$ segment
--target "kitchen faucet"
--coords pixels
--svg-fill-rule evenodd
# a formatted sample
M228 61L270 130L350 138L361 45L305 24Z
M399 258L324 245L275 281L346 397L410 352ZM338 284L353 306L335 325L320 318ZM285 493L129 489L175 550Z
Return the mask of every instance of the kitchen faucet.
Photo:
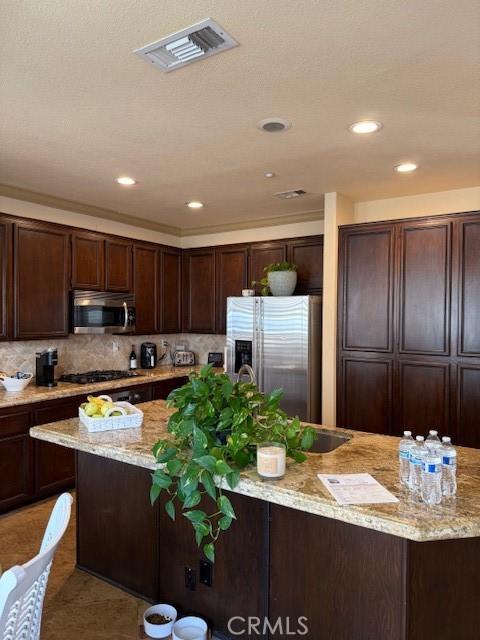
M242 376L246 375L249 377L250 381L252 384L256 384L256 377L255 373L253 369L250 365L245 363L239 369L237 375L237 382L241 381Z

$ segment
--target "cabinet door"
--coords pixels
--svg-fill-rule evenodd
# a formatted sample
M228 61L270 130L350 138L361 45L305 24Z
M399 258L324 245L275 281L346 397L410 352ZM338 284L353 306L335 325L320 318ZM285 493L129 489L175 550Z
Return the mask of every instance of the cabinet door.
M257 243L250 245L248 282L250 286L252 280L259 281L265 276L264 267L272 263L283 262L286 258L286 243L282 241L277 242ZM256 290L259 290L258 285Z
M73 485L75 473L75 450L47 442L34 440L35 462L35 493L39 496L47 495ZM84 397L63 401L55 402L43 407L34 409L33 421L35 426L66 419L78 416L78 407Z
M134 286L136 313L136 334L153 334L158 332L158 297L159 293L158 278L159 274L158 263L158 252L156 248L151 246L146 245L134 244Z
M15 326L15 337L25 339L68 336L68 287L70 275L69 234L51 225L24 222L15 224L14 266Z
M26 409L6 408L0 414L0 513L25 503L33 497L32 467L32 442L28 434L30 426L30 413Z
M458 355L480 358L480 219L480 213L457 222L460 260L459 280Z
M393 275L394 253L394 226L376 226L365 229L342 230L340 236L339 286L339 297L338 316L342 350L361 351L392 352L393 348Z
M71 237L72 247L72 270L71 283L72 289L80 289L100 291L104 289L104 241L103 237L92 233L73 232Z
M216 329L217 333L226 334L226 305L227 297L232 296L241 296L242 289L247 288L248 250L246 247L237 246L233 247L225 247L217 249L216 254L216 308L217 318Z
M203 333L215 333L215 253L214 249L190 250L183 254L183 299L184 303L183 312L183 327L185 331Z
M457 375L457 432L455 436L456 441L459 445L477 448L480 448L480 422L479 418L480 414L480 363L475 364L458 364Z
M118 292L130 292L132 288L132 243L118 239L107 239L105 242L105 287L107 291Z
M181 330L181 290L182 286L181 277L181 268L182 260L181 251L171 248L164 248L161 250L160 277L159 282L161 294L160 307L159 311L160 319L159 323L160 329L163 333L179 333Z
M200 578L200 562L205 560L201 548L196 546L192 524L178 513L174 522L166 515L164 508L166 499L162 494L160 513L159 592L159 602L169 601L181 611L194 613L208 620L221 637L233 637L228 628L228 622L234 615L246 618L255 616L262 619L267 615L268 585L268 502L228 492L226 492L231 501L237 517L227 531L222 532L215 546L215 564L207 563L211 576L211 585L204 584ZM212 501L204 499L197 508L210 513ZM190 584L186 584L186 571L189 571ZM265 638L265 635L255 635L256 639Z
M184 377L172 378L160 381L153 384L153 400L163 399L164 400L167 398L170 392L182 386L188 382L188 377L186 376Z
M431 429L437 429L441 434L450 433L450 366L448 362L440 362L431 359L422 361L400 360L398 364L395 404L398 412L396 429L399 436L405 428L415 433L426 434Z
M8 339L10 331L11 297L11 253L12 227L9 222L0 221L0 340Z
M383 434L391 434L392 426L392 363L390 359L346 357L341 360L338 381L338 426Z
M287 248L287 260L297 266L297 285L295 290L295 294L301 295L321 294L323 289L323 236L316 236L311 238L307 238L289 241Z
M451 225L450 221L434 222L430 221L401 224L400 251L400 294L399 353L419 353L441 355L448 355L450 348L450 290L451 268Z

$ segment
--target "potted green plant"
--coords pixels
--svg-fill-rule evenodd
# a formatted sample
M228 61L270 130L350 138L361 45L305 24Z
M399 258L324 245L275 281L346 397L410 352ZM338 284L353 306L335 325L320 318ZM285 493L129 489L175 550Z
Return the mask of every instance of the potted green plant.
M152 475L151 497L152 505L162 492L169 494L164 509L173 520L179 512L191 522L197 544L202 545L205 556L213 562L216 542L221 532L229 528L236 516L232 504L223 489L236 487L240 479L240 471L255 462L257 445L266 442L277 442L285 444L287 456L299 463L307 459L303 452L311 447L315 438L315 429L300 423L298 417L291 419L278 407L283 390L276 390L269 394L262 394L252 382L232 382L227 374L216 374L210 365L205 365L200 371L191 373L187 384L171 392L167 399L167 406L177 409L168 420L169 437L160 440L153 446L153 453L160 466Z
M295 289L297 281L297 266L292 263L284 261L279 263L274 263L267 265L264 269L266 276L259 281L253 281L251 286L262 285L261 295L266 296L271 292L273 296L288 296L292 295Z

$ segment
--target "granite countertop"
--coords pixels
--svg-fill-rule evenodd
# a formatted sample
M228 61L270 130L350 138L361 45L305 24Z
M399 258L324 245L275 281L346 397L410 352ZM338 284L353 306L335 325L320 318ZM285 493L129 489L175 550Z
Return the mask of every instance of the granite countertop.
M334 451L324 454L308 454L308 460L303 464L288 463L286 476L280 481L261 481L254 468L244 470L235 492L299 510L420 542L425 541L474 537L480 536L480 450L458 447L458 493L457 498L433 507L413 503L408 493L399 485L397 456L398 438L346 430L340 430L352 438ZM164 401L160 400L137 405L144 411L144 422L141 428L90 434L77 418L32 428L30 432L32 437L100 456L150 469L157 468L151 451L153 444L161 437L165 437L168 418L173 410L167 409ZM399 503L339 506L317 478L317 473L356 473L368 472L400 499ZM336 428L318 427L329 432Z
M176 367L164 365L154 369L138 370L139 376L103 382L87 384L79 384L64 382L58 382L57 386L52 388L42 387L36 387L34 380L21 392L7 392L0 384L0 409L8 407L34 403L80 395L101 393L103 391L128 387L160 381L168 379L187 376L191 371L201 369L200 365L192 367Z

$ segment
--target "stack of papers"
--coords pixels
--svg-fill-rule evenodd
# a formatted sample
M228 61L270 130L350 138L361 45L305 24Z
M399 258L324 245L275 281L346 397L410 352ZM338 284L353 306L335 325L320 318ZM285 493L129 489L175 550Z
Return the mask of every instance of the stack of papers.
M337 502L343 505L356 504L396 503L400 501L368 473L360 473L358 474L318 474L318 477Z

